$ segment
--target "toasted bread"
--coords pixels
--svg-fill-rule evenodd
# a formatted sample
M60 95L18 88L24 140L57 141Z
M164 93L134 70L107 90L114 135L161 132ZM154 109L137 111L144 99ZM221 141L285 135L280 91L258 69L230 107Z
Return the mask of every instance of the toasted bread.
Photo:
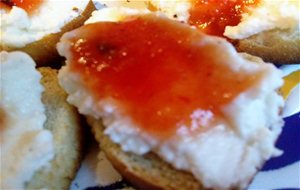
M102 124L101 120L96 120L90 117L87 120L91 127L96 139L100 144L100 148L104 151L106 155L111 162L114 167L120 172L123 177L133 185L139 189L148 190L164 189L165 190L198 190L205 189L191 174L186 172L177 170L165 162L155 154L151 153L141 156L123 151L120 146L112 142L109 137L104 134L104 127Z
M300 35L299 30L294 31L286 30L273 30L269 31L266 31L255 35L248 38L237 41L235 45L238 51L243 52L247 52L247 53L261 57L264 61L269 62L281 64L287 64L300 63Z
M40 169L27 184L27 189L39 189L43 188L56 190L59 189L68 189L72 180L75 176L80 164L82 158L83 142L84 134L81 127L80 117L75 108L70 105L66 102L67 95L58 84L57 75L57 71L49 68L39 68L39 70L43 76L41 82L45 89L45 90L42 96L42 101L46 108L46 113L47 119L44 125L46 129L50 130L52 132L54 139L54 144L55 156L51 163L50 167L45 167Z

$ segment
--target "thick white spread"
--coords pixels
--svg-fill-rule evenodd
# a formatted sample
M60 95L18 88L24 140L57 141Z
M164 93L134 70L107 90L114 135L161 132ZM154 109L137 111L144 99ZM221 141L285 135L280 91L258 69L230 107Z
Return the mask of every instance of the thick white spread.
M138 9L144 9L148 7L149 7L149 1L139 0L107 0L96 0L93 2L98 2L106 7L122 7Z
M85 21L85 24L89 24L91 23L103 21L107 21L109 17L109 21L115 22L123 20L128 16L130 15L134 15L139 14L146 13L150 12L146 9L131 9L123 7L114 7L110 8L105 8L100 10L102 11L94 11L89 19Z
M30 180L36 171L47 164L54 156L53 139L51 132L42 128L46 119L44 106L41 101L41 97L43 88L40 83L41 75L35 68L35 64L29 56L20 52L15 52L9 53L1 51L0 56L1 61L0 66L1 85L0 92L0 113L1 117L0 126L1 137L0 141L1 151L1 168L0 189L24 189L26 182Z
M168 17L176 19L182 21L187 21L189 17L189 15L188 11L191 6L191 4L189 0L174 0L170 1L162 0L149 0L151 1L143 0L142 1L136 0L130 1L126 0L112 1L102 1L96 0L98 1L106 6L110 8L113 7L122 7L136 9L148 9L152 11L158 11L163 13L167 15Z
M279 114L280 107L283 107L283 99L276 91L282 84L281 73L273 65L261 63L260 58L255 61L246 60L241 54L236 54L235 50L228 45L230 52L235 59L239 60L239 64L233 65L229 65L233 70L237 70L242 73L254 73L259 72L264 73L260 81L249 89L240 95L232 102L223 108L227 122L221 120L207 131L199 134L190 135L183 126L179 133L171 138L164 141L160 141L155 137L148 134L138 128L131 118L119 112L118 108L112 99L104 99L97 103L90 94L79 75L71 71L67 64L59 73L59 79L60 83L65 89L69 95L68 100L70 103L78 107L80 113L92 116L97 119L101 117L106 128L105 133L116 143L120 144L124 151L130 151L140 155L153 151L176 168L191 172L205 187L210 188L224 189L237 186L241 188L245 188L257 171L268 158L280 154L279 150L275 148L274 144L281 130L283 122ZM118 15L115 17L107 17L106 21L116 21L116 18L123 18L128 13L132 13L132 10L111 8L92 14L94 15L87 23L96 22L98 17L103 22L105 15ZM70 57L67 45L62 42L58 43L58 50L60 54L65 56ZM209 113L198 110L191 115L191 119L193 119L197 122L198 117L209 117ZM111 14L106 13L112 10ZM106 14L101 16L101 12Z
M160 0L151 0L151 2L154 6L158 8L158 11L162 12L168 16L170 18L177 19L175 20L183 21L187 22L189 18L189 14L188 10L190 9L192 5L190 1L191 0L174 0L170 1Z
M275 29L298 31L297 35L299 35L300 13L300 0L263 0L260 5L256 8L251 10L251 12L242 16L242 21L236 26L227 26L225 30L224 35L230 38L235 39L243 39L253 35L261 32L270 30Z
M49 34L59 32L63 26L81 14L87 5L88 0L73 1L71 0L58 1L56 0L44 0L42 5L39 8L36 13L30 15L23 9L15 6L9 11L4 10L0 10L1 21L0 24L1 30L0 34L1 38L1 42L3 46L12 47L23 47L30 43L41 39L45 36Z

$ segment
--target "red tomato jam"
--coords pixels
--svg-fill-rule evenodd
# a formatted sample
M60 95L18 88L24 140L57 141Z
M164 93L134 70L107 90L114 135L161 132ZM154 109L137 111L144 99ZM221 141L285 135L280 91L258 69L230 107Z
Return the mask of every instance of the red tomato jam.
M259 0L192 0L192 7L189 12L190 12L189 24L194 25L208 34L220 36L223 36L224 31L226 26L235 26L239 24L242 18L242 14L248 11L252 8L258 5Z
M1 0L0 5L1 10L3 8L9 10L14 6L20 7L21 8L25 10L26 10L27 13L31 14L35 12L41 4L44 1L42 0Z
M120 23L108 22L102 22L86 25L76 30L69 36L70 50L73 58L69 62L71 71L80 74L87 88L96 99L113 98L116 102L121 112L131 117L140 128L159 137L165 137L177 133L181 125L191 126L191 116L197 109L212 112L209 121L213 121L214 116L222 116L222 107L230 102L238 95L255 83L259 76L250 75L243 75L232 71L224 62L233 60L222 57L226 51L223 46L219 46L219 41L214 41L204 34L186 25L150 14L129 19ZM204 126L198 126L200 131ZM201 122L201 118L197 118Z

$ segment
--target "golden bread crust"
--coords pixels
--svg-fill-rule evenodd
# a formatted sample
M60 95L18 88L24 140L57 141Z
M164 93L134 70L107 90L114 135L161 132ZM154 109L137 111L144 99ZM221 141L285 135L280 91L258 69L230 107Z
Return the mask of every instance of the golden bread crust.
M128 153L121 150L120 146L112 142L109 137L104 134L104 128L101 121L97 121L91 118L88 118L88 123L92 126L92 130L97 140L100 144L100 148L104 151L106 155L113 165L121 174L124 178L132 184L139 189L148 190L178 190L176 189L185 190L198 190L205 189L202 185L198 183L196 179L189 173L182 171L177 170L165 162L160 159L159 157L152 153L142 156L136 155L132 153Z
M265 62L269 62L279 64L300 64L300 31L298 30L293 31L285 30L272 30L270 31L266 31L242 40L236 41L235 47L236 47L238 51L242 52L246 52L253 55L261 57Z

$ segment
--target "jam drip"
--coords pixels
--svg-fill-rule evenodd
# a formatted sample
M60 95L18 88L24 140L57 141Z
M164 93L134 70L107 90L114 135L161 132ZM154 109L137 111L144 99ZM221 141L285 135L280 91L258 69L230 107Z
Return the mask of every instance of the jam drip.
M26 10L27 13L31 14L35 12L41 4L42 4L43 0L1 0L0 4L0 8L3 8L9 10L14 6L20 7L21 8L25 10Z
M250 9L258 5L259 0L221 0L223 1L217 0L192 0L192 7L189 12L190 12L189 24L197 26L201 30L208 34L220 36L224 36L223 35L226 26L235 26L239 24L241 20L243 13L247 13Z
M119 107L119 111L128 116L142 129L160 137L165 137L177 133L179 129L201 130L207 128L207 123L212 122L215 116L222 117L222 107L230 102L238 95L255 83L258 76L242 74L233 71L223 62L230 61L232 65L234 61L220 56L226 54L226 48L219 45L219 41L207 40L208 37L200 32L178 22L155 16L150 14L143 16L132 18L120 23L104 22L86 25L76 30L69 36L70 48L73 57L69 62L72 71L81 75L86 87L98 101L107 98L112 98Z

